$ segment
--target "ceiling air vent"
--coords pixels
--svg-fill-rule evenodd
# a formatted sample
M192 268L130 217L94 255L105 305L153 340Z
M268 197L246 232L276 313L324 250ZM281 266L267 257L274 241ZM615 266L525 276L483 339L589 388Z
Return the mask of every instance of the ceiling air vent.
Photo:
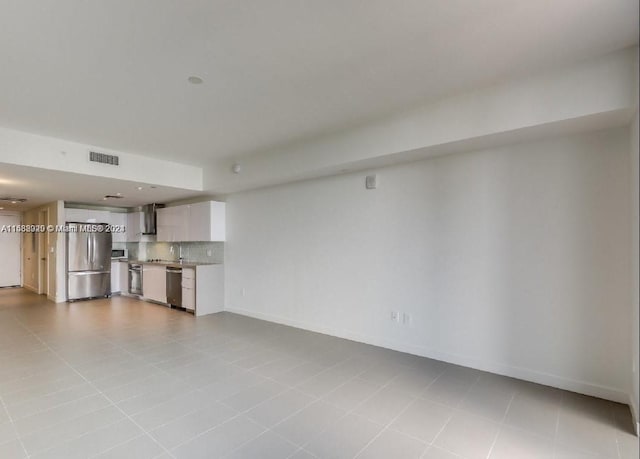
M93 162L117 166L119 165L119 156L89 151L89 160Z

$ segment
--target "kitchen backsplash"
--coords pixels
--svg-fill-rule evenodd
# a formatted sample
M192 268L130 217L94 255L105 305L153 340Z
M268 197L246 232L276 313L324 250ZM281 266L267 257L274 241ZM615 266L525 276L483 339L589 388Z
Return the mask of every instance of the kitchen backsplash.
M125 243L128 250L129 259L134 260L160 259L163 260L178 260L181 253L183 260L195 262L216 263L224 263L224 242L183 242L179 243L159 242L141 242L139 243Z

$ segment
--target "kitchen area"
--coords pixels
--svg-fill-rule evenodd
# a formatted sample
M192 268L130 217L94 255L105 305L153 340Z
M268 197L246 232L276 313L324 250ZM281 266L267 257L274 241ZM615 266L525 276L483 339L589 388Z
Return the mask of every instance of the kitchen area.
M215 200L180 205L150 204L132 208L103 208L75 203L65 203L65 219L67 223L85 223L91 225L102 225L100 233L95 235L98 241L109 241L109 259L93 261L99 266L104 266L100 272L92 273L109 281L95 282L93 287L84 289L79 293L74 291L72 267L70 263L76 235L67 233L67 297L70 301L117 295L128 296L191 313L197 316L218 312L224 310L224 271L225 203ZM95 247L100 243L82 242L80 246ZM87 254L89 259L96 254L94 249ZM84 278L92 277L85 273Z

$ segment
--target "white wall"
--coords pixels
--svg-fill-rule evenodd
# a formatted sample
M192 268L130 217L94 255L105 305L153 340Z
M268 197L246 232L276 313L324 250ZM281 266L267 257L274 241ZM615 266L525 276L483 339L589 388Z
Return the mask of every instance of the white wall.
M182 188L201 192L203 183L203 168L133 154L114 151L109 149L0 127L0 163L6 163L110 178ZM89 150L112 154L119 156L119 167L92 162L88 160Z
M343 175L229 195L227 201L228 237L225 248L227 309L249 315L618 400L628 402L630 343L630 186L628 129L615 129L479 152L445 156L378 170L379 189L367 191L364 187L364 174ZM414 317L411 327L392 323L389 318L391 309L406 312Z
M470 143L485 145L489 142L502 142L501 136L513 133L534 137L550 133L593 129L594 124L605 127L626 125L635 110L637 99L634 95L637 46L611 53L565 67L555 67L545 72L510 81L498 81L495 85L453 95L377 121L284 146L280 145L269 151L260 151L253 155L219 160L206 170L204 186L206 190L220 192L239 191L266 185L332 174L346 168L353 170L379 166L380 162L392 159L396 162L419 155L423 157L441 154L442 149L458 148L457 143L465 144L463 152L486 147L466 146ZM242 167L242 173L234 174L231 170L232 163L237 161Z

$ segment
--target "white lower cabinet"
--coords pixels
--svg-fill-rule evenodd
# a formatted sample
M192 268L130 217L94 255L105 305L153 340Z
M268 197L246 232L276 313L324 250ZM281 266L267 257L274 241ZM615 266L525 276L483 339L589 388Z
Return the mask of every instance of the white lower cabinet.
M118 293L122 291L121 278L121 263L118 261L111 261L111 293Z
M186 309L190 311L194 311L196 304L196 272L195 268L183 268L182 273L182 306Z
M183 266L181 282L182 292L182 307L198 316L224 311L224 268L222 264L211 265ZM166 269L165 265L143 264L143 278L142 282L143 298L157 302L166 304L167 300L166 293ZM128 292L128 283L121 288ZM127 264L123 264L126 269Z
M143 280L142 284L143 292L143 297L157 302L166 303L167 298L166 295L166 270L165 266L160 266L145 264L143 267Z
M195 269L195 284L194 288L195 300L195 307L194 311L196 316L200 316L213 313L219 312L224 310L224 265L220 264L214 265L198 265ZM184 295L185 284L183 283L183 295ZM183 272L183 282L187 279L184 278L184 269ZM188 290L190 284L186 283Z
M119 264L119 281L120 291L124 293L129 293L129 278L128 265L128 261L124 260L120 260L118 264Z

